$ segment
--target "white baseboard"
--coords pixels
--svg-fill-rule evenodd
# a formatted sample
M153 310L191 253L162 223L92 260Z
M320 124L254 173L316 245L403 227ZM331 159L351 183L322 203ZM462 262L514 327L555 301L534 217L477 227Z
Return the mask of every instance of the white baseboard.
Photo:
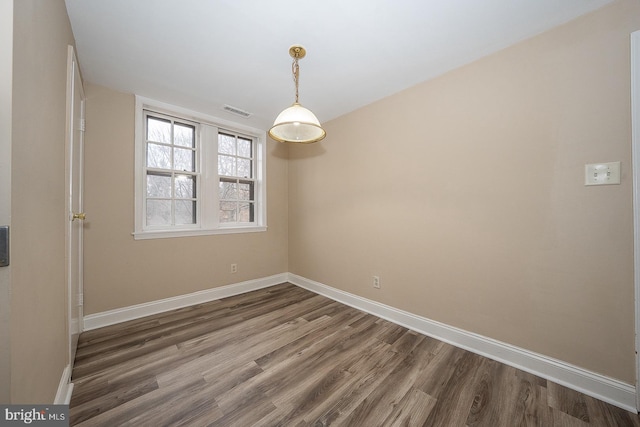
M636 412L636 388L632 385L584 369L556 359L457 328L361 297L291 273L283 273L277 275L238 283L179 296L90 315L84 316L84 330L90 330L180 308L244 293L283 283L289 282L313 292L385 319L415 331L533 374L565 386L632 412ZM71 373L68 366L60 383L55 402L70 399L73 384L69 382Z
M84 330L90 330L172 310L240 294L286 282L288 278L288 272L263 278L247 281L179 296L150 302L94 314L88 315L84 317Z
M385 319L415 331L533 374L578 391L629 411L636 413L636 390L634 386L534 352L447 325L352 294L348 293L294 274L289 273L288 280L289 282L313 292Z
M71 380L71 366L67 365L64 370L61 378L59 384L55 398L53 404L69 404L70 402L74 384L70 382Z

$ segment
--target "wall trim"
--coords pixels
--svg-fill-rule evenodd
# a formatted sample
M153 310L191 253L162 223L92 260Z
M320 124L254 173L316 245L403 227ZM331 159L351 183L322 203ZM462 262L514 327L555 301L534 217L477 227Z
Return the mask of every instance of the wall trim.
M635 328L636 370L636 386L640 388L640 338L638 335L640 332L640 170L639 172L640 164L640 31L631 32L631 111L632 133L632 166L631 164L633 183L633 212L634 234L634 284ZM640 394L638 394L636 401L637 408L640 409Z
M276 285L287 281L288 277L288 273L282 273L268 277L251 280L214 288L169 298L88 315L84 317L84 330L91 330L172 310L202 303L232 296Z
M288 282L347 305L369 313L423 334L508 365L539 376L632 412L636 413L636 388L632 385L570 364L556 359L451 326L426 318L322 284L294 274L289 273Z
M56 394L53 404L68 405L70 402L74 386L74 385L71 381L71 376L72 372L71 365L67 365L63 371Z

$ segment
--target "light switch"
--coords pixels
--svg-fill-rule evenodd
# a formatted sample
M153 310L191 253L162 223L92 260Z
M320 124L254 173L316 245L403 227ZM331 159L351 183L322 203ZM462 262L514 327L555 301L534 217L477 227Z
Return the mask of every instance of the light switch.
M585 186L620 184L620 162L611 162L605 163L589 164L585 165Z
M9 266L9 226L0 226L0 267Z

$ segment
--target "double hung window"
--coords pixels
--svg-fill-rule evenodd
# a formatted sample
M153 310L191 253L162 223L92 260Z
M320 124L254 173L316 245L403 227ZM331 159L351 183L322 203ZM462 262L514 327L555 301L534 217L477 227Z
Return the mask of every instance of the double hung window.
M266 230L264 132L164 104L138 97L136 115L136 212L134 237L138 239L241 232L262 231Z
M146 183L145 226L150 227L166 227L197 224L198 198L198 182L196 134L197 124L146 111L145 115L146 175Z
M253 143L249 138L220 131L218 135L218 162L220 223L252 223L255 218L255 191Z

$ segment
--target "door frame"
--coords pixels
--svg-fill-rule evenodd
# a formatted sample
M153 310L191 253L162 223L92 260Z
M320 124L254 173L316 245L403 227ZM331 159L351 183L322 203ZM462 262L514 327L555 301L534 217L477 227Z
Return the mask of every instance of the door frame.
M632 134L632 165L633 187L633 213L634 235L634 289L635 311L635 337L636 381L635 387L636 399L636 409L640 411L640 338L638 335L640 331L640 31L636 31L631 34L631 112Z
M11 215L11 182L12 120L13 28L13 0L0 0L0 156L0 225L10 225ZM0 344L0 402L10 402L11 394L11 289L11 265L4 267L0 267Z
M69 45L68 50L67 75L67 108L65 154L65 206L66 212L65 249L67 292L66 299L69 379L73 368L77 341L73 338L75 330L79 334L83 329L83 262L82 227L79 228L79 236L74 236L73 223L73 215L74 197L78 195L82 207L84 163L84 139L83 135L84 131L85 97L77 59L73 46ZM80 130L79 155L80 162L78 170L74 170L74 135L76 130ZM75 123L74 97L76 88L79 88L81 96L80 106L80 123ZM72 250L73 240L77 237L79 241L77 267L77 272L73 267ZM73 195L73 174L79 174L80 179L79 190ZM78 301L78 319L72 319L74 303ZM75 292L74 285L74 273L77 275L79 293Z

